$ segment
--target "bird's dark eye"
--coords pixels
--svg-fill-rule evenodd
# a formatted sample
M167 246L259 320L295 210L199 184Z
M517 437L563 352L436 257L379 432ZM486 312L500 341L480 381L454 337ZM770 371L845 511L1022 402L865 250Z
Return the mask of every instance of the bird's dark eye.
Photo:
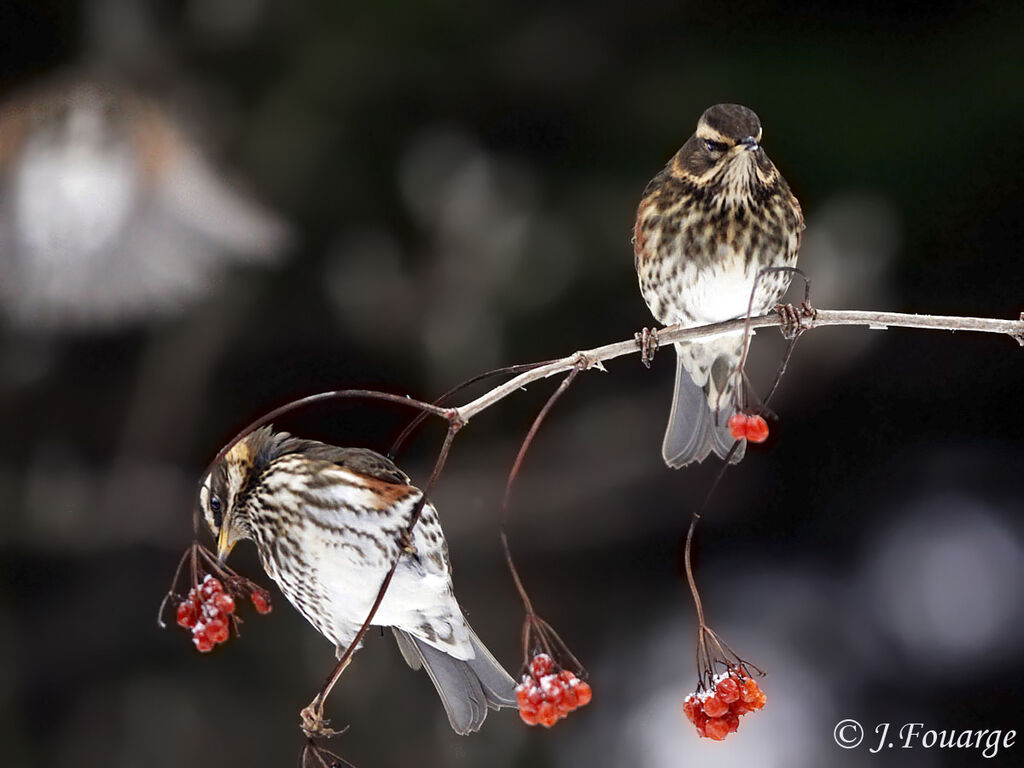
M711 140L704 140L705 147L708 151L713 153L717 153L725 151L726 147L724 143Z
M214 525L219 529L222 523L223 511L223 507L220 497L213 495L210 499L209 505L212 513Z

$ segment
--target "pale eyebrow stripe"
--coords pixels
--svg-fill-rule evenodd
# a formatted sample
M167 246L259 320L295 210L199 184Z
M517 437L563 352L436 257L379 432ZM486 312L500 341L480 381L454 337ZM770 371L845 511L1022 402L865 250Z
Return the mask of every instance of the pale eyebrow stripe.
M733 141L718 131L712 128L705 123L701 123L698 127L697 132L698 139L716 141L720 143L729 144Z

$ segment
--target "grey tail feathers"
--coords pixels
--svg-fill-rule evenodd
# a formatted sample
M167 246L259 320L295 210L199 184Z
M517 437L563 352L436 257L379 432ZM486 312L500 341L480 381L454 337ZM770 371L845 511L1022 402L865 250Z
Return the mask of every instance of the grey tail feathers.
M709 387L712 376L724 366L716 364L723 358L718 356L705 375L709 382L703 386L697 384L683 363L691 357L690 351L677 344L677 362L674 397L662 449L663 458L668 467L679 468L694 462L702 462L712 451L720 458L725 459L735 442L729 431L728 422L734 411L732 400L732 388L723 380L717 390L722 396L714 395L719 404L717 419L710 403L708 390L716 391L714 387ZM744 455L746 445L743 441L732 458L733 463L739 462Z
M403 657L412 669L425 668L441 699L454 732L463 735L479 730L486 717L488 708L517 707L514 680L484 646L470 628L470 634L475 656L472 660L459 660L402 630L392 627Z

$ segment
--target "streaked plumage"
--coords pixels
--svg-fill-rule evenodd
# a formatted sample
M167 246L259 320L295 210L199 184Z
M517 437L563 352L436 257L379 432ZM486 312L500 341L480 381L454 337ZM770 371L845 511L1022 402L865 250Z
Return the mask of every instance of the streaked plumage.
M232 265L273 263L289 241L283 222L238 191L219 174L166 110L138 93L106 82L63 77L34 86L0 103L0 307L0 313L21 327L54 331L110 328L173 316L189 303L217 289L219 277Z
M219 540L223 557L240 538L255 541L263 567L292 604L338 649L339 656L349 645L365 619L391 563L400 555L398 542L421 495L403 472L385 457L366 449L335 447L262 428L235 445L205 481L200 500L208 525ZM404 659L415 669L425 666L445 706L453 729L462 734L479 729L489 708L515 705L514 681L484 647L468 625L454 596L447 547L435 507L427 502L414 529L411 552L404 554L372 624L392 627Z
M635 260L641 291L654 317L661 323L692 327L745 316L757 271L767 266L795 266L804 222L799 203L760 145L762 130L757 114L741 105L719 104L703 112L695 133L646 187L638 211L634 235ZM712 450L723 459L733 444L727 424L735 408L733 375L742 353L742 334L729 334L699 342L676 345L677 367L674 401L663 445L663 457L669 466L678 467L706 458ZM751 311L758 315L776 305L791 283L789 273L775 273L761 278ZM740 446L733 460L740 460L745 446Z

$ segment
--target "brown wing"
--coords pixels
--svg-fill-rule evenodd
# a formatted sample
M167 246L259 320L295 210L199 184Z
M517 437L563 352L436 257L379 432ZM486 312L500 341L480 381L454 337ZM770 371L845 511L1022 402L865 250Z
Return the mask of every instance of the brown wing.
M372 450L364 448L343 448L315 441L288 437L280 443L279 455L290 453L300 453L310 458L328 461L350 470L388 483L410 485L410 478L391 461L384 456Z
M372 477L385 482L402 484L407 485L411 483L410 478L403 472L388 458L369 449L361 448L338 448L331 446L324 446L330 450L329 455L318 456L358 473Z

